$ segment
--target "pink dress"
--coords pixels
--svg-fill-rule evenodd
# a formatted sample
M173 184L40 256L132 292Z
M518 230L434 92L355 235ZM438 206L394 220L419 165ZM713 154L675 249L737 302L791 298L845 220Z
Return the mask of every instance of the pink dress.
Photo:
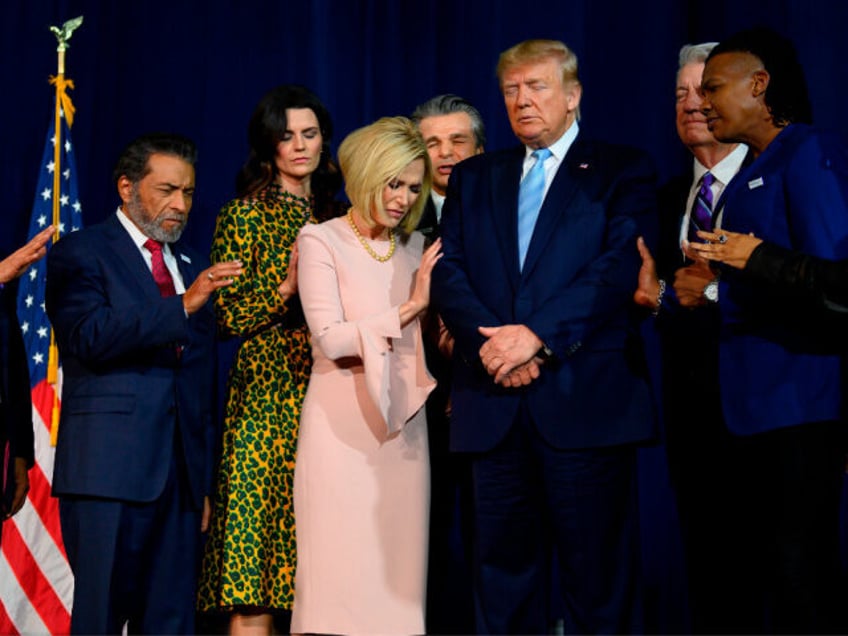
M293 633L351 634L423 634L429 503L429 460L424 402L435 384L425 366L419 320L400 328L399 305L408 299L423 250L423 236L415 232L405 245L398 240L395 254L386 262L378 262L362 247L344 216L316 225L304 227L299 236L299 292L312 339L313 368L302 410L295 469L294 500L297 545L295 596L291 629ZM376 253L386 253L388 241L372 241Z

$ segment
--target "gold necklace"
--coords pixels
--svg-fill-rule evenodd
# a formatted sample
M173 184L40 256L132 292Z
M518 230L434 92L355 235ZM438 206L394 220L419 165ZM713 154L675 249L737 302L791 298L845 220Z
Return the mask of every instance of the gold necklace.
M349 223L354 233L363 247L373 258L379 262L387 262L392 256L396 247L396 241L394 232L390 229L389 234L390 243L388 252L384 255L379 255L371 246L361 234L353 218L353 208L350 208L347 215Z

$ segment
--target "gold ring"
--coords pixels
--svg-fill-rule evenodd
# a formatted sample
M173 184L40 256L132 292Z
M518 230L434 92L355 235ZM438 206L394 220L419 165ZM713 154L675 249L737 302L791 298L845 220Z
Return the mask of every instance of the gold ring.
M214 281L215 276L211 273L213 272L207 272L207 276L210 281Z

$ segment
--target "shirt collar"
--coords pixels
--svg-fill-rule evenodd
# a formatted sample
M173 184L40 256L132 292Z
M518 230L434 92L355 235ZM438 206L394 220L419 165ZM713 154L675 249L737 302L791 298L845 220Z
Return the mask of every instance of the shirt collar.
M699 183L703 175L707 172L711 172L722 185L726 186L738 172L748 152L748 147L744 144L739 143L735 149L709 170L695 158L694 163L694 183Z
M579 126L576 119L571 126L566 130L560 138L548 147L555 159L559 162L564 158L570 147L576 138L579 131ZM529 157L536 149L527 146L525 158Z

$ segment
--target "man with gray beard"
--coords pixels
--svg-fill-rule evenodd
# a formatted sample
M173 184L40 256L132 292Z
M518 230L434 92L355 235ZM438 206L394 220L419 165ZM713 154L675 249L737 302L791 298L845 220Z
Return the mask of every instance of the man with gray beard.
M211 295L242 272L238 261L209 265L205 257L178 243L190 212L195 183L196 148L192 141L172 134L150 134L130 142L118 161L113 175L122 204L104 223L67 235L50 250L47 267L46 308L56 336L65 375L52 493L59 498L62 533L75 580L71 633L119 633L126 623L129 633L192 633L199 535L208 523L214 440L215 324Z

